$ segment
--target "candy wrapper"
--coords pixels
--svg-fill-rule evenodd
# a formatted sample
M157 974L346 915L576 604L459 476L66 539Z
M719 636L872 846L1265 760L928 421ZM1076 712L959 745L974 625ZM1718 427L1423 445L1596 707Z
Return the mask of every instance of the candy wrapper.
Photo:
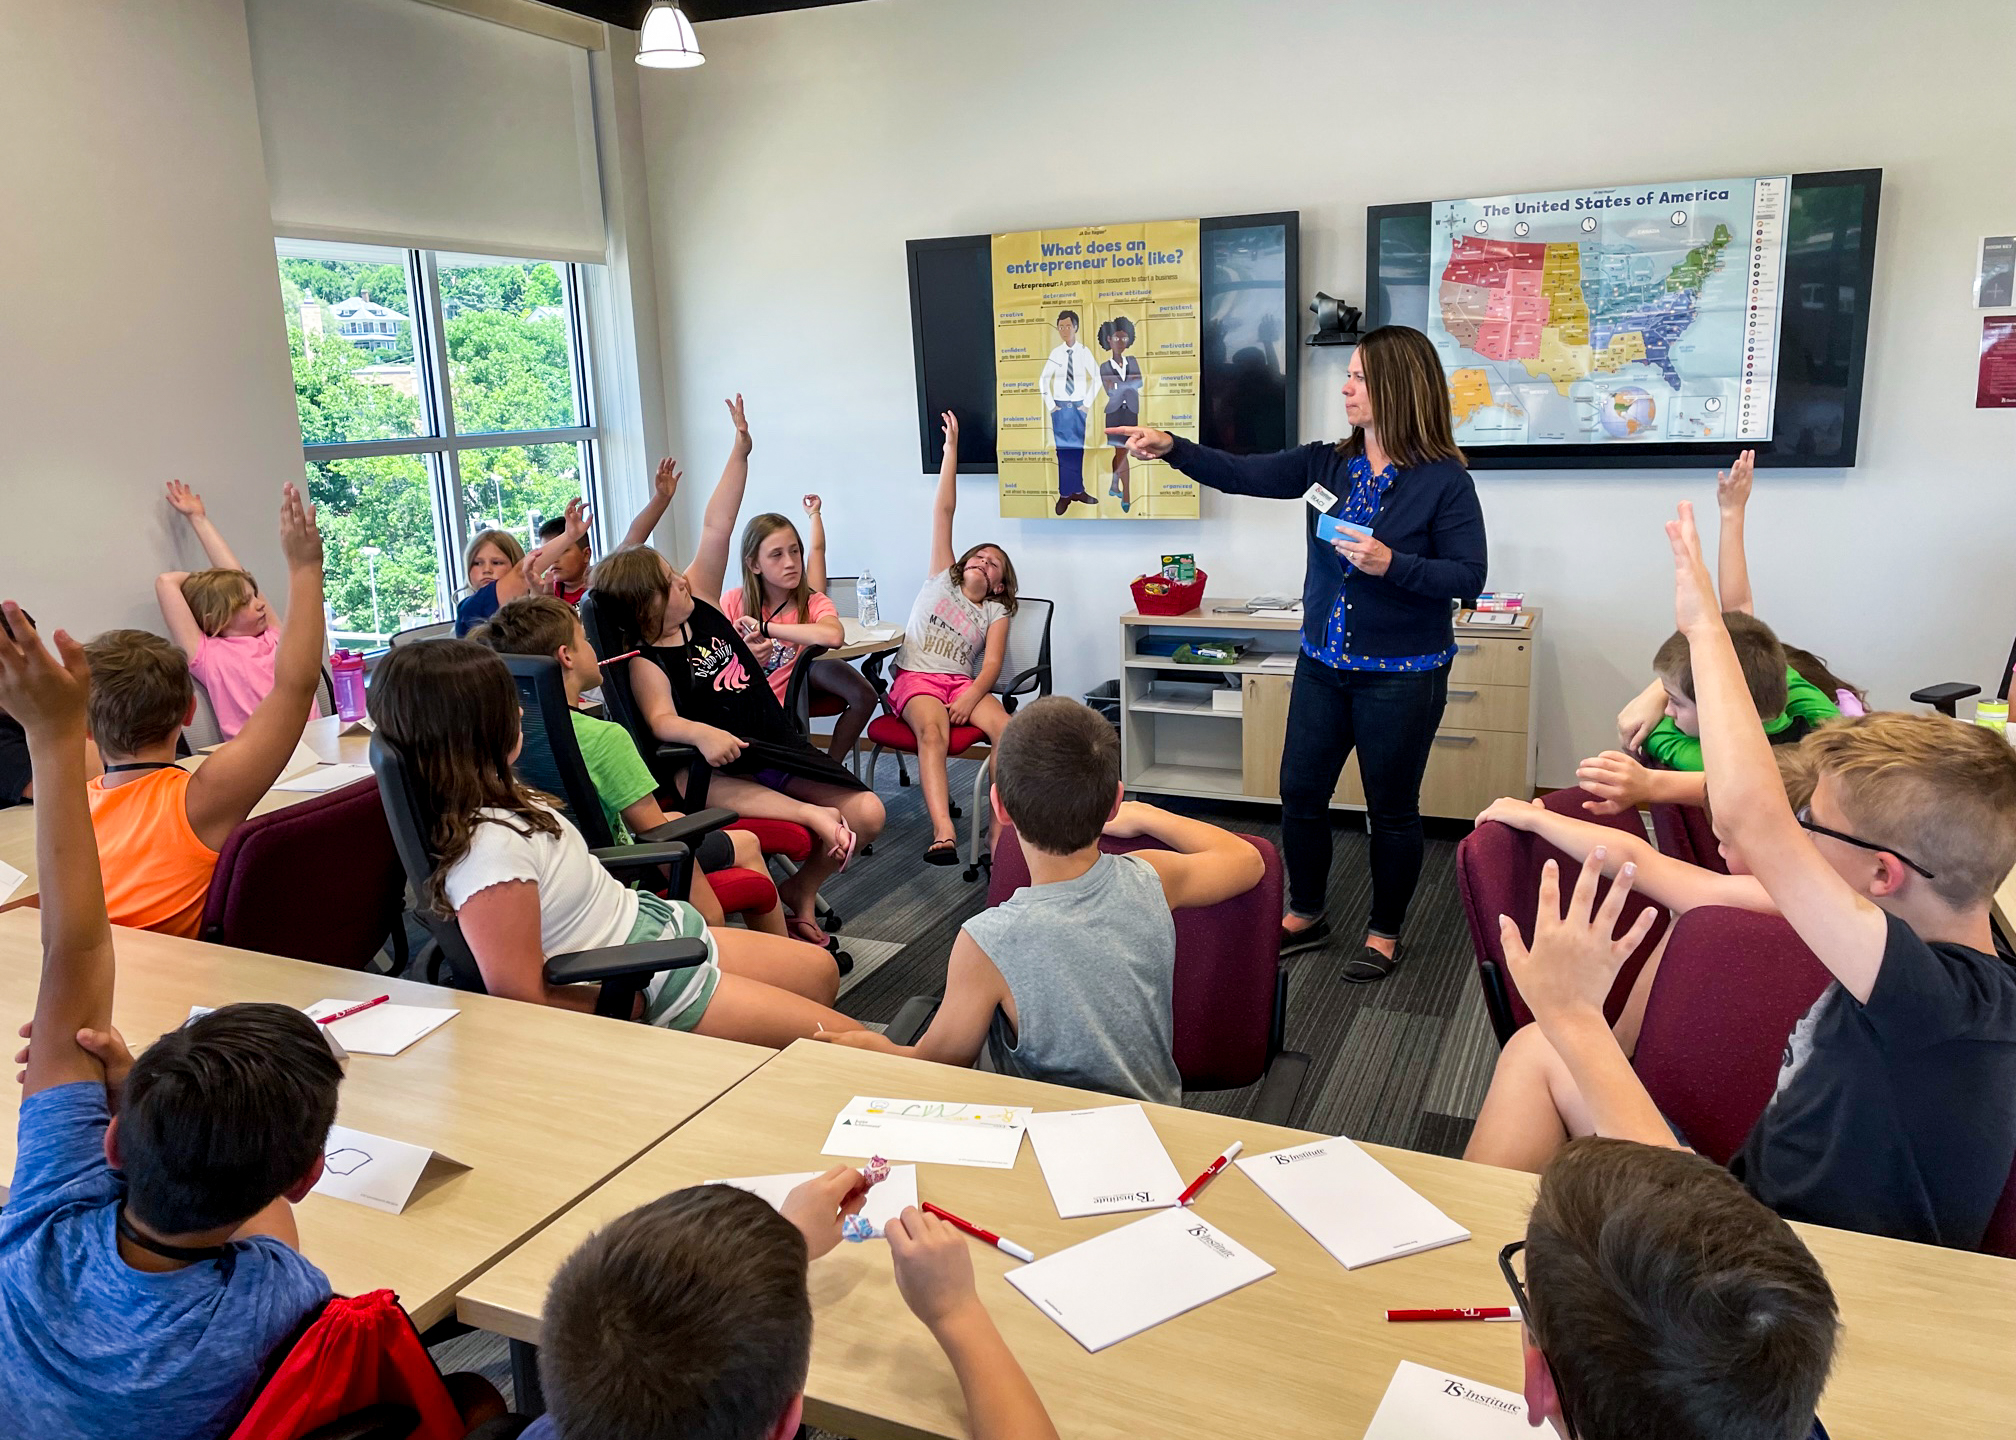
M889 1161L877 1155L871 1157L861 1172L866 1183L871 1187L879 1184L888 1178L890 1171Z
M858 1213L843 1217L841 1229L843 1238L851 1242L860 1242L875 1238L875 1231L870 1222Z

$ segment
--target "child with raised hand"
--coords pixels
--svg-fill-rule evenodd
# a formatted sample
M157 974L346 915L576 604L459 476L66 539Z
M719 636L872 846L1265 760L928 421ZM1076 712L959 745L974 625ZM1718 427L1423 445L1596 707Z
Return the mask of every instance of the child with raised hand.
M943 458L933 513L930 576L915 601L897 658L888 701L916 735L920 780L932 825L932 839L923 858L933 866L957 863L957 837L951 816L947 762L952 726L977 726L993 744L1009 721L1007 710L991 692L1002 671L1011 620L1018 607L1016 573L1004 549L990 543L976 545L954 558L952 536L957 497L958 421L948 410L941 417L944 436Z
M273 686L281 620L208 517L203 497L178 479L170 479L166 491L169 504L188 520L213 568L195 572L171 571L156 577L157 600L170 636L186 655L190 672L208 695L223 739L232 740ZM320 713L311 705L310 716Z
M713 524L688 572L681 572L656 551L641 544L629 545L597 563L591 581L608 648L640 652L625 663L638 710L659 740L694 746L714 770L708 798L745 816L786 820L805 826L820 842L806 862L779 887L792 935L818 946L829 942L813 918L819 885L849 862L857 843L873 842L887 818L880 801L851 771L806 741L769 686L758 679L761 666L735 625L705 596L718 591L726 565L728 522ZM739 398L727 404L737 434L721 482L739 495L753 443ZM630 527L630 536L649 535L680 482L677 467L669 460L660 465L654 496Z
M587 537L592 514L578 496L567 503L564 515L541 526L542 546L527 555L513 534L500 530L484 530L471 540L467 556L472 593L458 605L453 635L462 639L509 601L548 586L562 584L570 573L577 581L587 571ZM578 586L568 604L577 603L586 586Z
M176 739L195 714L190 665L181 649L148 631L112 630L95 637L83 648L92 670L89 727L104 762L104 773L89 783L88 795L113 923L195 938L222 843L278 779L301 737L313 706L323 652L323 548L314 513L291 482L283 487L279 538L289 569L288 602L273 660L272 685L238 730L193 772L176 765Z
M879 700L875 690L864 675L847 661L823 656L814 660L810 681L814 691L835 698L845 707L833 717L828 752L836 761L852 754L860 735L874 715ZM827 551L822 498L817 494L807 494L800 501L808 517L807 576L813 590L824 595L828 587Z
M430 841L437 868L424 901L439 914L455 914L490 994L587 1012L595 1009L595 986L548 984L543 973L548 956L663 939L704 939L710 956L701 966L654 976L634 1017L655 1025L780 1048L794 1039L858 1024L830 1009L840 979L831 955L796 940L734 928L712 929L694 906L621 885L596 859L577 829L544 798L517 781L511 765L522 742L518 691L501 658L483 644L442 639L400 646L382 661L370 691L370 712L380 737L398 748L438 811Z
M657 781L624 726L587 715L578 708L582 694L603 684L600 666L577 613L558 595L524 595L504 606L469 638L501 654L551 657L559 667L578 747L615 844L628 844L683 816L663 810L656 796ZM694 870L689 898L711 927L726 923L721 905L707 877L712 872L736 866L762 873L767 870L757 835L745 830L710 830L693 843ZM744 914L750 928L781 936L787 933L781 905L773 902L769 912Z
M800 1432L814 1331L807 1266L840 1244L842 1216L858 1212L868 1191L860 1171L839 1165L792 1190L779 1211L751 1193L718 1184L681 1189L631 1211L590 1236L557 1272L545 1301L539 1364L549 1411L524 1432L523 1440L558 1440L565 1436L708 1436L723 1440L787 1440ZM976 1294L968 1242L951 1227L912 1206L886 1228L899 1293L948 1354L961 1387L973 1440L1057 1440L1041 1401Z
M291 1208L318 1180L341 1073L316 1025L290 1006L231 1004L164 1036L134 1061L112 1024L115 956L84 783L85 725L91 674L83 650L60 630L55 659L11 601L0 610L0 703L23 723L34 759L44 959L29 1050L24 1053L17 1157L0 1236L0 1433L48 1440L144 1434L159 1440L205 1440L228 1431L249 1402L269 1354L330 1291L324 1274L298 1254Z

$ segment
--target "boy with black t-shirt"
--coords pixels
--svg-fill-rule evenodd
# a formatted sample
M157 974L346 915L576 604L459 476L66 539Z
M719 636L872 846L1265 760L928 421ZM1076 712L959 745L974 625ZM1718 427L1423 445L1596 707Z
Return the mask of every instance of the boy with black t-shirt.
M1772 901L1834 977L1790 1035L1774 1094L1729 1168L1756 1196L1787 1218L1966 1249L1978 1248L2016 1160L2016 967L1996 954L1989 913L1994 888L2016 863L2016 755L1998 733L1934 715L1875 714L1829 725L1801 742L1816 778L1810 803L1794 815L1732 649L1687 504L1667 527L1676 563L1676 617L1690 644L1707 771L1714 777L1716 831L1746 858ZM1600 1010L1617 969L1642 937L1653 911L1622 938L1612 934L1634 868L1626 866L1602 907L1590 916L1599 860L1592 855L1563 920L1553 864L1546 866L1532 952L1508 920L1500 919L1510 969L1548 1044L1525 1046L1535 1064L1500 1068L1479 1124L1524 1128L1527 1142L1593 1132L1670 1146L1675 1138L1630 1067Z

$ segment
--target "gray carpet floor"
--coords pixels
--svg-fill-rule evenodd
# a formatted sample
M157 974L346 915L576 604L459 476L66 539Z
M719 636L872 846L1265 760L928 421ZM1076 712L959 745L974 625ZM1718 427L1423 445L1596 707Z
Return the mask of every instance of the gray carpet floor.
M1444 1155L1461 1155L1489 1081L1498 1048L1486 1020L1454 876L1455 843L1469 827L1430 822L1423 875L1406 925L1399 967L1385 981L1363 986L1342 980L1338 963L1354 948L1369 909L1369 876L1362 818L1339 814L1327 912L1340 942L1291 959L1287 1048L1309 1054L1312 1063L1289 1122L1300 1129ZM869 1023L887 1022L911 995L942 993L947 957L961 922L985 905L986 876L967 882L962 867L929 867L919 860L931 836L920 789L900 786L895 765L885 755L876 784L890 817L872 855L860 857L822 892L843 919L841 938L857 964L844 983L838 1009ZM478 1332L434 1347L437 1360L445 1369L480 1369L511 1399L504 1341ZM1278 810L1246 805L1213 806L1144 796L1233 830L1279 840ZM1185 1106L1224 1114L1249 1114L1258 1087L1187 1095ZM971 795L973 761L953 761L952 796Z

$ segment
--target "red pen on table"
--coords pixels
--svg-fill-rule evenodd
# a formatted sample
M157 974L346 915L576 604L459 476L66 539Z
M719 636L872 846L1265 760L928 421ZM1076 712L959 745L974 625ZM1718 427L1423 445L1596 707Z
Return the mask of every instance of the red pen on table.
M317 1023L326 1025L357 1014L381 1004L389 1002L390 998L388 993L348 1007L324 1016L317 1017Z
M1035 1255L1026 1248L966 1220L930 1202L921 1202L921 1208L968 1234L1026 1263L1034 1261Z
M1239 1154L1243 1147L1243 1142L1234 1141L1178 1196L1178 1207L1187 1207L1193 1198Z
M1409 1321L1459 1321L1470 1320L1504 1322L1513 1322L1523 1319L1517 1306L1429 1308L1425 1309L1390 1309L1385 1313L1388 1322Z

